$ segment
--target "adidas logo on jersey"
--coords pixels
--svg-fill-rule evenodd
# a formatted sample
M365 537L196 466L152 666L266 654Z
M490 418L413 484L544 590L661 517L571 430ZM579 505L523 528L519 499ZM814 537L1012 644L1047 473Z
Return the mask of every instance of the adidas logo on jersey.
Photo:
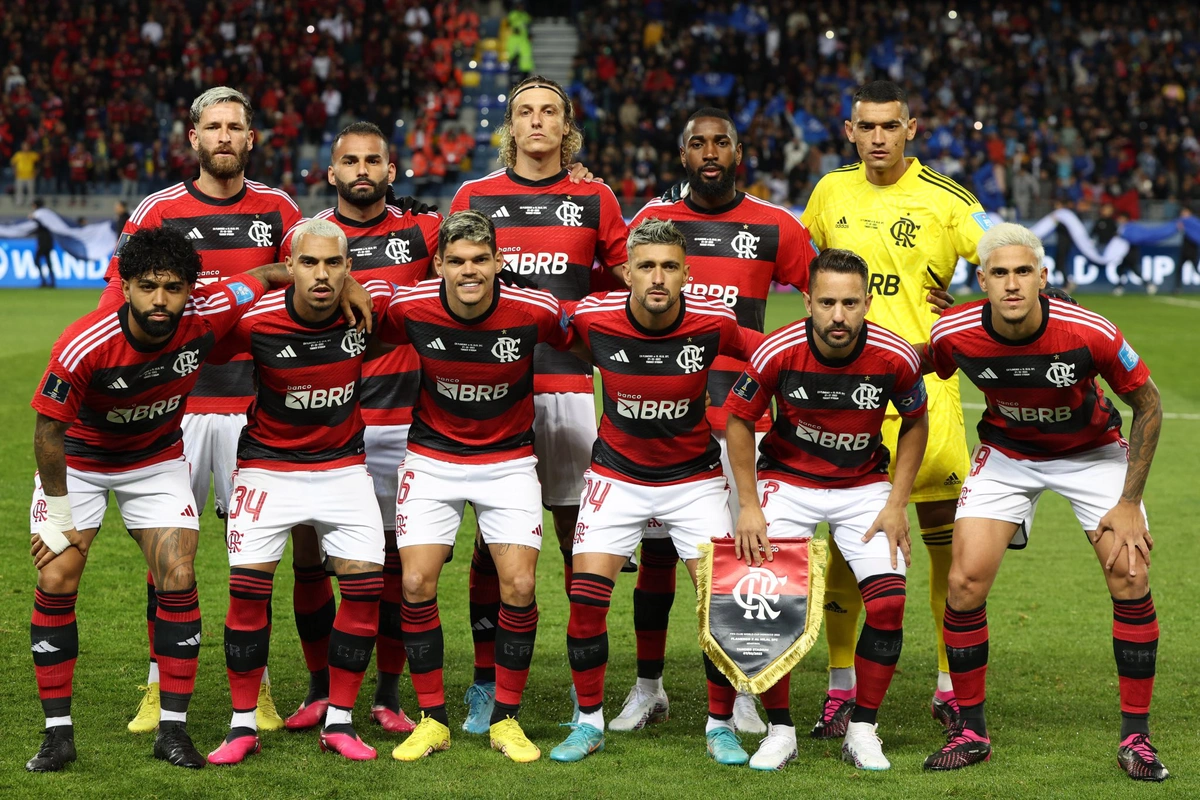
M962 482L955 472L952 472L947 478L944 482L944 485L949 486L961 484Z
M187 646L191 646L195 647L200 645L201 641L201 637L200 633L197 633L183 641L177 642L177 646L183 647Z
M491 215L492 218L508 218L511 216L506 207L502 205L498 210Z
M290 344L277 353L277 357L282 358L294 358L298 356L293 349Z
M631 363L627 355L623 349L610 356L609 360L625 363Z
M977 377L978 379L987 380L995 380L999 378L990 368L986 368L983 372L979 373Z
M836 222L835 227L837 229L848 229L848 223L845 215Z
M31 649L33 653L48 654L60 652L60 648L55 647L45 640L42 640L32 645Z
M808 400L809 398L804 388L799 386L796 390L789 394L789 397L795 399Z
M439 336L425 346L430 349L445 351L446 349Z
M203 234L199 230L196 226L191 231L186 234L185 238L192 240L199 240L204 238Z
M127 383L123 380L125 379L119 377L117 380L109 384L107 388L114 389L125 389L129 388Z

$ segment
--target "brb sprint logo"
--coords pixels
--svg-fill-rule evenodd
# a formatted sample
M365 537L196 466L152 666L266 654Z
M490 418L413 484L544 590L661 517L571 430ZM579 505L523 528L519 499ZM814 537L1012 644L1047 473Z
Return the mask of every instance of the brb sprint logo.
M339 407L350 401L354 395L355 382L352 381L344 386L337 386L326 389L322 388L314 389L309 385L303 386L289 387L285 397L285 404L287 408L299 410L306 410Z

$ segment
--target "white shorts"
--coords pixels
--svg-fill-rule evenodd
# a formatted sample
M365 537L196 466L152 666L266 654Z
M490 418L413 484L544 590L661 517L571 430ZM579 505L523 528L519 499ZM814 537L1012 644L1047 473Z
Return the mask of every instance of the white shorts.
M603 553L627 557L632 555L651 519L657 520L668 532L681 559L687 560L699 558L698 546L715 538L731 536L732 526L728 511L729 485L723 476L680 484L649 486L599 476L589 469L584 475L587 485L581 494L580 513L573 544L573 554Z
M363 464L319 471L276 471L260 469L238 469L233 476L233 489L226 530L226 540L230 566L280 562L291 530L297 525L312 525L315 529L323 551L333 557L382 565L384 561L384 535L371 477Z
M887 536L881 532L864 544L862 538L885 506L892 484L882 481L852 488L822 489L795 486L775 480L759 480L758 489L767 523L769 539L812 538L819 523L829 522L831 536L859 582L871 576L888 573L905 575L906 569L902 555L897 558L897 568L893 569Z
M129 530L168 528L174 527L198 530L198 515L188 478L188 465L182 457L174 460L132 470L112 473L87 472L67 467L67 489L76 531L99 528L104 519L110 489L115 496L125 527ZM30 534L37 533L46 517L46 502L39 475L35 474L35 483L30 512Z
M956 518L982 518L1008 521L1019 525L1010 547L1020 549L1026 545L1039 498L1044 491L1054 491L1067 499L1084 531L1095 531L1101 518L1117 504L1123 489L1127 467L1127 446L1123 439L1080 454L1049 460L1013 459L989 445L977 445L972 455L972 468L962 488L957 506Z
M541 503L547 507L561 506L570 507L576 504L584 485L583 474L590 465L593 445L597 437L597 426L595 400L591 393L575 393L534 394L534 451L538 460L537 475L541 485Z
M395 514L398 484L398 467L406 458L409 425L369 426L365 427L364 436L367 469L372 476L375 494L385 531L393 531L395 527Z
M397 544L399 548L434 544L454 546L466 502L474 505L481 534L485 543L528 545L540 550L542 541L542 523L541 492L536 473L536 457L531 456L502 462L485 464L458 464L409 453L399 470L399 486L395 505Z
M713 435L720 447L720 459L724 476L731 490L728 502L728 514L735 524L740 508L737 498L736 484L728 458L726 436L724 431L713 431ZM670 538L670 531L666 525L657 524L647 526L643 537L651 539L663 539ZM767 432L755 432L756 451L765 436Z
M219 516L223 517L229 507L229 502L233 473L236 468L237 447L239 438L247 420L245 414L183 414L182 429L185 457L191 467L191 485L198 513L203 513L211 484L213 489L216 509Z

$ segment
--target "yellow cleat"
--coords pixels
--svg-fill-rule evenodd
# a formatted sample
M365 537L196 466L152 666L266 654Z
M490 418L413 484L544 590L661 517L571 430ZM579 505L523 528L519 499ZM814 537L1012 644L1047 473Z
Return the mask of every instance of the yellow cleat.
M450 746L450 732L447 726L433 719L422 714L421 720L408 738L394 749L392 754L394 759L407 762L415 761L430 755L434 752L447 750Z
M157 681L144 686L139 686L139 690L146 692L140 702L134 718L128 723L127 728L129 732L136 734L148 733L156 730L158 726L161 712L160 691L160 685Z
M490 740L492 749L497 750L515 762L520 763L527 763L539 760L541 753L540 749L527 738L517 720L510 717L490 726Z
M265 682L260 684L256 710L256 724L259 731L274 731L283 729L286 723L277 710L270 689L270 684Z

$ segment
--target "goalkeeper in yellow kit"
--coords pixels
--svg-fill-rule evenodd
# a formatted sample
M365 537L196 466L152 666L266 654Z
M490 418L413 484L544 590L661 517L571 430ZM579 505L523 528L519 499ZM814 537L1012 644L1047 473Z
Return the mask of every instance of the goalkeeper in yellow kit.
M851 119L845 123L846 136L856 145L861 162L832 171L818 182L801 219L819 248L845 248L862 255L871 271L868 289L874 298L867 318L903 337L921 352L939 310L953 302L947 293L959 256L976 263L976 244L991 222L975 197L960 185L903 154L916 132L916 120L910 118L906 91L891 81L875 81L860 88L854 95ZM931 564L930 599L937 636L939 674L931 709L933 717L949 729L958 717L942 636L955 507L969 464L957 374L946 382L931 374L926 377L930 425L928 445L912 494ZM850 569L832 541L826 592L826 632L830 654L829 691L820 717L810 734L815 738L842 737L855 712L854 651L862 600ZM883 427L884 444L895 453L900 418L892 408Z

